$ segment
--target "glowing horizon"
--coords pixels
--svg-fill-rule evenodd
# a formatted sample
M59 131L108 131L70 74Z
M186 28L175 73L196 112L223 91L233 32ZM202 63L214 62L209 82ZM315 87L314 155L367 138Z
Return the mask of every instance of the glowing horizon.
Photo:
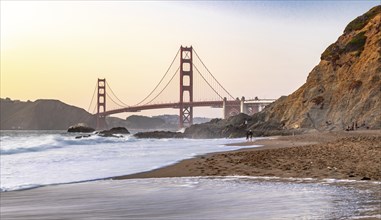
M340 36L348 23L374 6L381 3L377 1L328 2L324 1L303 2L297 1L209 2L162 2L98 1L1 1L1 92L0 97L20 100L55 99L86 109L88 108L97 78L106 78L115 92L128 104L135 104L145 97L157 83L164 74L180 45L193 46L219 81L236 97L278 98L283 95L288 95L303 84L312 68L319 63L321 53ZM215 115L216 110L195 110L196 116L206 116ZM143 112L138 114L145 115L152 115L170 112L177 113L177 110Z

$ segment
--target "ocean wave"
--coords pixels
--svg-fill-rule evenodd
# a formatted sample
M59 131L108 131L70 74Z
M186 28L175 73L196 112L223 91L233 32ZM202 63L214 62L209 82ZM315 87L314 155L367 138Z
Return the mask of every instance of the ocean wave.
M285 182L306 183L315 183L332 184L349 183L360 184L364 183L371 184L381 185L381 181L366 181L362 180L344 179L329 179L307 178L287 177L265 176L251 176L237 175L233 175L231 176L205 176L207 177L202 176L196 177L199 178L216 179L221 179L222 181L243 180L262 180L278 182Z
M0 187L0 192L7 192L14 191L27 190L37 188L44 186L45 185L33 184L27 184L23 185L20 185L12 187Z
M94 134L89 137L77 139L73 136L61 135L48 135L42 138L40 137L31 137L24 139L11 139L3 140L0 149L0 155L10 155L24 153L29 153L38 152L56 149L75 146L80 145L91 145L108 144L128 142L133 142L137 140L131 136L125 136L117 138L113 137L102 137Z

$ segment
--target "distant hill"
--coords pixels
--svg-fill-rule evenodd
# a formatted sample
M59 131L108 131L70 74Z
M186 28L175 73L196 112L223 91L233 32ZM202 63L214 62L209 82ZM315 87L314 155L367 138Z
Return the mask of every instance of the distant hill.
M166 114L164 115L152 116L152 118L159 118L164 120L168 124L178 125L179 123L179 115L170 115ZM201 117L194 117L193 119L193 123L196 124L198 124L208 122L212 119L211 118Z
M66 130L71 126L80 123L84 123L92 127L96 127L96 117L81 108L66 104L58 100L47 100L25 101L12 100L8 98L4 99L0 99L0 130ZM149 117L132 115L125 120L115 117L107 117L106 120L109 127L117 127L121 126L130 129L141 129L174 130L178 130L178 122L179 116L175 115L165 115ZM195 118L195 123L199 123L208 121L211 119L203 118Z
M63 130L68 129L69 126L79 123L85 123L92 127L95 127L95 117L83 109L69 105L57 100L37 100L33 102L29 101L26 102L7 99L0 99L0 129L5 130Z
M170 124L166 124L166 121L160 118L156 118L144 116L133 115L126 118L126 123L129 128L136 129L158 129L158 128L162 129L169 128L173 128L173 127L177 128L179 126L170 126Z
M145 116L144 116L133 115L126 118L126 125L128 128L137 129L147 129L168 130L178 130L179 122L179 116L177 115L162 115L149 117ZM210 121L210 118L196 117L193 120L195 124L202 123Z

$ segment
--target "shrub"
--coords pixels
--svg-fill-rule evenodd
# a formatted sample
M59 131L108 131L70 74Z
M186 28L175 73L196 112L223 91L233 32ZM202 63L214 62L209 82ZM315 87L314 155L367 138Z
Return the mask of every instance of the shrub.
M337 60L342 52L342 51L336 43L333 43L323 52L321 56L321 60L332 61Z
M352 21L348 24L344 31L344 33L350 33L348 32L359 30L366 26L367 23L379 13L381 13L381 6L375 6L366 13L358 17Z
M365 32L361 32L352 38L352 39L345 47L345 52L359 51L357 52L361 53L364 49L364 46L366 42L367 37L365 36Z
M360 56L362 51L364 50L364 48L367 38L365 35L365 32L360 32L351 39L351 41L346 44L344 48L339 47L336 42L332 44L322 53L321 58L321 60L331 61L335 61L339 59L341 54L348 52L350 52L357 51L356 56ZM379 52L381 53L381 49Z

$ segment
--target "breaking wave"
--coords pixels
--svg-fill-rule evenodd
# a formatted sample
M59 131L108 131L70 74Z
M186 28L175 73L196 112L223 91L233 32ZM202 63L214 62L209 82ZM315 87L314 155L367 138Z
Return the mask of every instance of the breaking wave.
M74 147L78 145L91 145L108 144L126 142L131 142L137 140L130 136L122 136L118 138L112 137L103 137L93 134L89 137L86 137L78 139L74 136L62 135L47 135L43 137L40 136L36 137L31 136L31 137L16 139L10 139L6 137L2 138L1 142L0 153L2 155L8 155L24 153L29 153L45 151L62 148L70 147Z

